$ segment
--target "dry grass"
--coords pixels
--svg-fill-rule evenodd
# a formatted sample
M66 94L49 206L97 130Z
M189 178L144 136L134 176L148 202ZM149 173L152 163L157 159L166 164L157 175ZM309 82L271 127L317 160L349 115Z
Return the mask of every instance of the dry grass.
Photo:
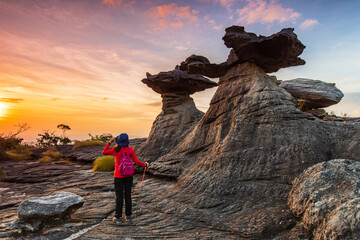
M42 154L44 156L38 160L40 161L38 162L43 163L48 163L54 161L63 161L62 157L60 153L56 148L57 147L53 147L51 148L50 148Z
M18 150L14 149L5 152L9 160L25 160L29 158L31 153L28 149L24 149Z
M40 161L38 162L43 163L47 163L52 162L52 158L48 156L44 156L38 160Z
M97 158L93 163L93 171L106 172L110 172L114 171L115 167L115 161L113 156L102 156L104 157Z
M73 150L77 148L92 146L106 145L107 144L103 142L98 140L87 140L83 141L79 141L74 144Z

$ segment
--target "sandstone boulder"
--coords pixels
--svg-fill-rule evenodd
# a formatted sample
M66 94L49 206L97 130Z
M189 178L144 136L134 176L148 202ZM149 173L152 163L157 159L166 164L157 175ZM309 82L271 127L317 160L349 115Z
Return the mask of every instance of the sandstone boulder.
M301 78L291 80L283 81L282 80L280 86L290 93L294 98L298 100L301 105L302 109L312 109L323 108L339 103L344 95L335 85L334 83L328 83L318 80L307 79Z
M43 226L66 219L84 204L84 199L78 195L68 192L56 192L51 195L43 197L34 198L30 198L22 202L21 203L18 208L18 220L13 223L12 228L20 228L32 232L39 231Z
M281 68L300 65L304 65L305 61L298 57L303 51L305 47L297 38L293 28L289 28L283 29L279 32L268 37L262 36L258 36L255 34L250 32L246 32L242 26L232 26L225 29L226 33L223 38L226 46L233 49L238 58L237 63L251 62L254 63L268 73L277 71Z
M146 84L156 92L161 94L162 100L162 111L157 117L154 122L149 135L147 139L137 152L143 160L153 161L172 150L178 143L182 141L187 134L191 131L204 114L197 109L193 100L189 95L196 92L205 90L205 89L217 86L217 83L210 80L198 74L190 74L177 68L168 72L161 72L156 75L147 74L147 78L141 81Z
M302 218L303 223L307 231L313 235L313 239L360 239L360 221L359 217L360 211L360 162L342 159L336 159L316 164L308 169L293 181L293 187L290 192L288 202L290 208L295 215Z

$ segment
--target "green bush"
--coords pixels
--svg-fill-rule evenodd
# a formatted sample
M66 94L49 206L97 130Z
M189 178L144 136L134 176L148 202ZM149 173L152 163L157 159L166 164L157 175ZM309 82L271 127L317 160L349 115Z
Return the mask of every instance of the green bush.
M97 135L93 136L93 135L89 133L88 135L92 138L90 140L95 141L99 141L106 142L104 143L111 141L109 140L113 137L112 135L108 133L104 133L100 135Z
M98 158L94 161L93 166L93 171L107 172L111 172L114 171L115 167L115 161L113 156L104 156L99 158Z
M79 141L74 144L73 150L77 148L92 146L107 145L103 142L98 140L85 140L83 141Z

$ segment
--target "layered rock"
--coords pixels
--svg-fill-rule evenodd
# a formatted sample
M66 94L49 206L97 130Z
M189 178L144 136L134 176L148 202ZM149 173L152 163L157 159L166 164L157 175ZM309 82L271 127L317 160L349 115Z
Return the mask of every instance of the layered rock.
M84 199L81 197L75 194L67 192L56 192L49 196L34 198L30 198L22 202L21 203L18 208L18 220L13 223L12 228L20 228L29 231L33 232L38 231L46 225L60 221L69 218L72 213L73 213L84 204Z
M171 177L177 177L178 183L161 196L156 206L159 210L204 223L215 229L233 232L244 238L259 239L276 235L280 236L288 234L289 229L296 227L297 220L292 214L287 205L287 197L291 187L291 181L305 169L319 162L331 159L335 156L351 156L359 160L358 150L352 153L359 145L353 134L359 135L359 124L346 124L342 126L318 120L311 115L297 109L292 96L276 84L276 79L269 76L259 67L251 63L245 63L234 66L220 79L218 89L211 101L209 109L194 129L177 148L154 163L154 174ZM291 233L304 233L304 230L299 229ZM352 150L346 149L344 145L351 145Z
M311 109L324 108L339 103L344 95L335 85L334 83L328 83L318 80L307 79L301 78L291 80L283 81L282 80L280 86L290 93L299 103L303 109Z
M268 37L262 36L258 36L255 34L250 32L246 32L242 26L232 26L225 29L226 33L223 38L226 46L233 49L238 59L237 63L251 62L254 63L268 73L277 71L281 68L300 65L304 65L305 61L298 57L303 51L305 47L297 38L293 28L289 28L283 29L279 32Z
M293 187L290 192L288 202L290 208L296 216L301 217L305 228L313 235L313 239L360 239L360 221L358 215L360 211L360 162L342 159L337 159L313 165L293 181Z
M193 100L190 95L196 92L205 90L205 89L217 86L217 83L205 78L198 74L189 74L176 68L174 70L167 72L161 72L156 75L151 75L147 72L147 78L141 81L146 84L156 92L162 95L162 111L155 120L151 129L149 136L144 144L136 152L145 160L153 161L164 155L174 148L194 127L204 114L197 109Z

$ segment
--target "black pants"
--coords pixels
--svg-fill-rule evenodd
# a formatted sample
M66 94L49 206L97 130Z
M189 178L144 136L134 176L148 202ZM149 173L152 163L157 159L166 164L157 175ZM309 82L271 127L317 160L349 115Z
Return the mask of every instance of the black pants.
M115 191L116 195L116 206L115 217L119 218L122 217L123 202L124 196L124 191L125 193L125 212L126 216L131 216L132 214L132 209L131 192L133 181L133 177L128 177L124 178L114 178Z

